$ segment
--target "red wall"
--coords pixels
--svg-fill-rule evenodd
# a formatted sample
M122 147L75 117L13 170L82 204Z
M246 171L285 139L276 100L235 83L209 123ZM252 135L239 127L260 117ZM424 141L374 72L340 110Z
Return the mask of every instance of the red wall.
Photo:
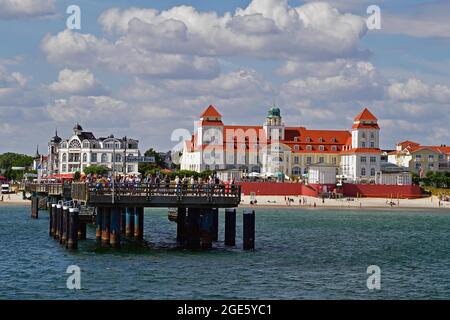
M241 190L244 195L250 195L253 191L256 195L260 195L262 196L266 195L289 196L302 195L316 197L319 195L316 189L310 186L307 186L300 183L288 183L266 182L238 182L236 184L241 186Z
M287 183L265 182L238 182L236 184L241 186L242 193L245 195L250 195L250 192L260 196L267 196L271 195L278 196L294 196L301 195L314 197L318 197L322 186L316 185L306 185L299 183ZM357 197L390 198L417 198L422 197L422 191L419 186L411 185L404 186L388 185L377 185L355 184L344 184L342 190L338 190L338 192L343 192L344 196L351 197ZM328 190L332 190L332 186L328 186Z
M343 192L344 196L353 197L357 197L358 195L361 197L386 198L418 198L422 197L422 191L420 187L415 185L407 185L403 186L395 185L376 185L354 184L343 184Z

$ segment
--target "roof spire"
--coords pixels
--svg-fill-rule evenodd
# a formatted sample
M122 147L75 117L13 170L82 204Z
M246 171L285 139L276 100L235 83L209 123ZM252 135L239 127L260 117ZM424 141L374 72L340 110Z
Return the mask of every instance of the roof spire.
M39 150L39 146L37 143L36 152L34 158L39 158L40 157Z

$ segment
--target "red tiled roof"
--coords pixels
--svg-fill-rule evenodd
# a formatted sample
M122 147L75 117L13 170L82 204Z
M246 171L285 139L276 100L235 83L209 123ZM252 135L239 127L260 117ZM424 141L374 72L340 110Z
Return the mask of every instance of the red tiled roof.
M359 115L355 117L354 121L365 121L363 120L370 121L376 121L378 120L366 107Z
M209 117L218 117L218 118L222 117L222 116L213 105L210 105L209 107L205 109L205 110L201 115L200 117L202 118Z

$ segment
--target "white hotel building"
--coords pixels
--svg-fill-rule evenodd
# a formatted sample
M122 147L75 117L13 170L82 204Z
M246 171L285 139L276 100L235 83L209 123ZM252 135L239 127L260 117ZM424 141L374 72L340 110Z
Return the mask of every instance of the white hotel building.
M114 164L117 173L129 173L138 171L138 162L128 162L126 158L141 156L138 146L138 140L123 138L116 138L112 135L105 138L96 138L92 132L85 132L78 123L73 129L73 135L67 139L62 139L56 134L51 140L48 145L48 154L46 167L47 175L67 174L79 171L83 173L85 168L94 165L100 165L112 169ZM115 153L115 160L112 158Z

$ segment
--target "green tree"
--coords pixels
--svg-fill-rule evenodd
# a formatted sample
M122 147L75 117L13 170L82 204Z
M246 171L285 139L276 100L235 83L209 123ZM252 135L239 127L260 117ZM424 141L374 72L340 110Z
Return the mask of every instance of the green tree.
M87 166L84 170L85 175L86 174L90 174L103 175L107 174L110 169L104 166L98 165L93 165L88 167Z
M73 175L73 180L75 181L79 181L81 177L81 173L78 171L76 171Z
M139 165L139 169L138 169L140 173L146 175L151 173L149 172L155 172L162 169L165 169L165 164L164 160L157 151L156 152L153 148L149 148L144 154L145 157L154 157L156 162L152 163L140 163Z
M4 170L4 175L7 179L20 180L22 177L23 171L16 171L12 170L12 167L22 167L26 168L25 172L31 172L30 170L33 162L33 158L31 156L20 154L8 152L9 153L0 154L0 169Z

